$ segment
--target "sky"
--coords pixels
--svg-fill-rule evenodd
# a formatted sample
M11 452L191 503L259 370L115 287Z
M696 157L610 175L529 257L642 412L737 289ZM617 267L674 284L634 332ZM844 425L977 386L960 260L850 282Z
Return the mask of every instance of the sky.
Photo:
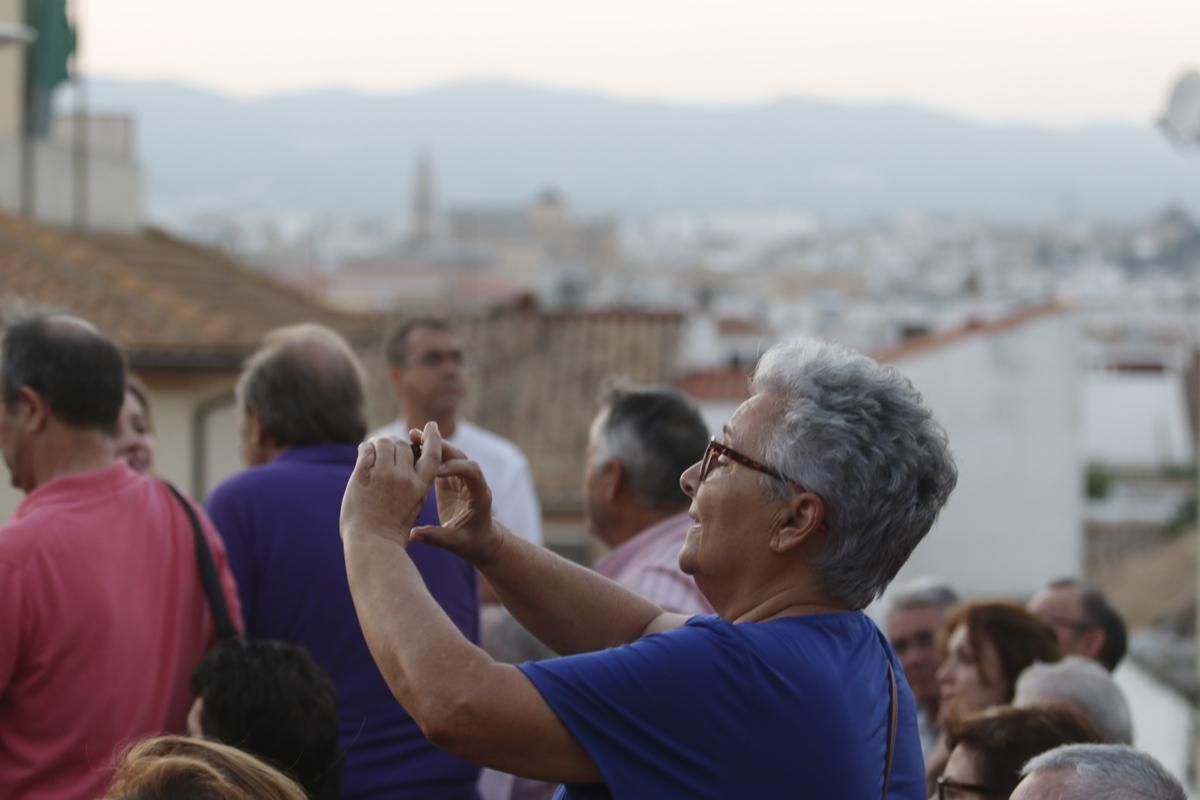
M84 69L97 76L178 81L243 97L299 90L337 88L377 92L408 91L467 80L510 80L557 88L597 91L624 98L718 105L746 104L799 96L858 103L900 102L993 122L1019 122L1061 127L1108 121L1148 124L1160 115L1173 80L1186 68L1200 68L1200 0L742 0L733 3L702 0L335 0L76 0L81 20Z

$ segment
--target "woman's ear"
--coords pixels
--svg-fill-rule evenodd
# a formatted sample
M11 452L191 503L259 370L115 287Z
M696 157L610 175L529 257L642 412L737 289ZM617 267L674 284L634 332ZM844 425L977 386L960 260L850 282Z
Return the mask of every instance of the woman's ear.
M784 520L771 538L771 546L774 551L781 554L802 546L812 541L817 534L823 532L825 511L822 499L817 495L810 492L802 492L792 496L787 500L783 510Z

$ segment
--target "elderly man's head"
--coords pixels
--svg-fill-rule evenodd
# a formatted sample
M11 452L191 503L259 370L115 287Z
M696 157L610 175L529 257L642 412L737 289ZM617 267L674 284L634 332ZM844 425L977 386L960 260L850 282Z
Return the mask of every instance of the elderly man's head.
M680 488L679 477L690 466L700 460L708 440L708 429L700 413L676 391L658 387L613 387L606 392L590 430L584 478L584 493L589 531L612 548L656 522L685 511L690 501Z
M1047 752L1031 760L1022 771L1025 776L1012 795L1012 800L1186 800L1187 795L1178 781L1152 756L1126 745L1066 745Z
M236 387L243 413L242 440L243 459L250 465L264 464L286 448L323 443L359 443L367 433L365 410L365 375L360 363L345 340L329 329L313 324L304 324L277 330L267 335L261 348L249 358Z
M1117 666L1127 651L1127 629L1119 614L1099 591L1070 578L1054 581L1030 600L1029 609L1054 629L1063 653L1079 655L1096 660L1111 671Z
M949 612L958 602L958 594L946 584L922 579L900 588L895 587L888 593L891 601L885 620L886 632L900 661L909 684L917 701L924 706L932 717L937 718L939 691L936 674L942 662L942 652L938 645L939 632Z
M1123 693L1110 674L1099 663L1080 656L1069 656L1056 663L1036 663L1024 670L1017 681L1013 705L1026 707L1057 703L1065 703L1078 709L1094 723L1110 744L1132 744L1132 725L1130 711Z
M124 356L113 342L86 321L62 314L39 314L16 321L5 329L0 364L0 447L14 487L29 493L50 476L46 465L78 456L84 449L84 439L90 439L110 449L124 398L126 377Z
M883 591L927 532L956 484L957 474L945 435L910 382L893 369L835 345L804 339L776 345L762 357L752 382L752 397L740 406L726 426L721 440L711 445L702 462L685 472L681 483L693 499L690 513L697 519L680 554L680 566L692 575L716 608L752 584L759 594L803 580L831 603L855 609L864 608Z

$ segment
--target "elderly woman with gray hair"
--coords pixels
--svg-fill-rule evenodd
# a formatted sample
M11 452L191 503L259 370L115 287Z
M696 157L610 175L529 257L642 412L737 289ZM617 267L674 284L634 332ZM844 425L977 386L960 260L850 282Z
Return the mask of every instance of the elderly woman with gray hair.
M434 743L452 753L507 772L564 783L559 798L923 798L925 786L912 697L888 642L861 610L882 592L927 533L958 478L945 435L907 379L861 355L810 339L774 346L759 362L748 399L681 480L694 522L678 559L718 613L690 618L667 613L606 579L521 540L491 518L489 491L476 465L442 440L435 424L412 433L421 455L407 443L377 438L363 445L343 502L341 527L350 587L368 644L395 695ZM405 550L411 540L449 548L477 566L515 617L563 658L517 666L496 663L461 635L427 593ZM411 528L426 492L436 482L442 526Z

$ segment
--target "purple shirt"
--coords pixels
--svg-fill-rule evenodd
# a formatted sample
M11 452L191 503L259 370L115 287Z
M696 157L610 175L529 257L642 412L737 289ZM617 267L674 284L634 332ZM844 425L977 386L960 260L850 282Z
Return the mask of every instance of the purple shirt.
M280 640L303 646L330 675L337 690L342 743L346 753L341 796L348 799L418 797L442 800L474 800L478 767L435 749L392 695L367 648L350 595L338 525L342 498L357 456L357 444L334 443L290 448L268 464L243 471L221 484L207 500L208 513L225 540L230 565L237 580L248 636ZM478 642L479 614L478 589L474 569L459 557L432 547L413 543L407 550L436 600L469 640ZM430 498L415 524L437 524L436 507Z
M653 602L665 611L693 614L712 614L712 608L697 587L692 577L682 572L678 564L678 555L693 521L685 514L679 514L642 531L621 544L595 563L596 571Z

